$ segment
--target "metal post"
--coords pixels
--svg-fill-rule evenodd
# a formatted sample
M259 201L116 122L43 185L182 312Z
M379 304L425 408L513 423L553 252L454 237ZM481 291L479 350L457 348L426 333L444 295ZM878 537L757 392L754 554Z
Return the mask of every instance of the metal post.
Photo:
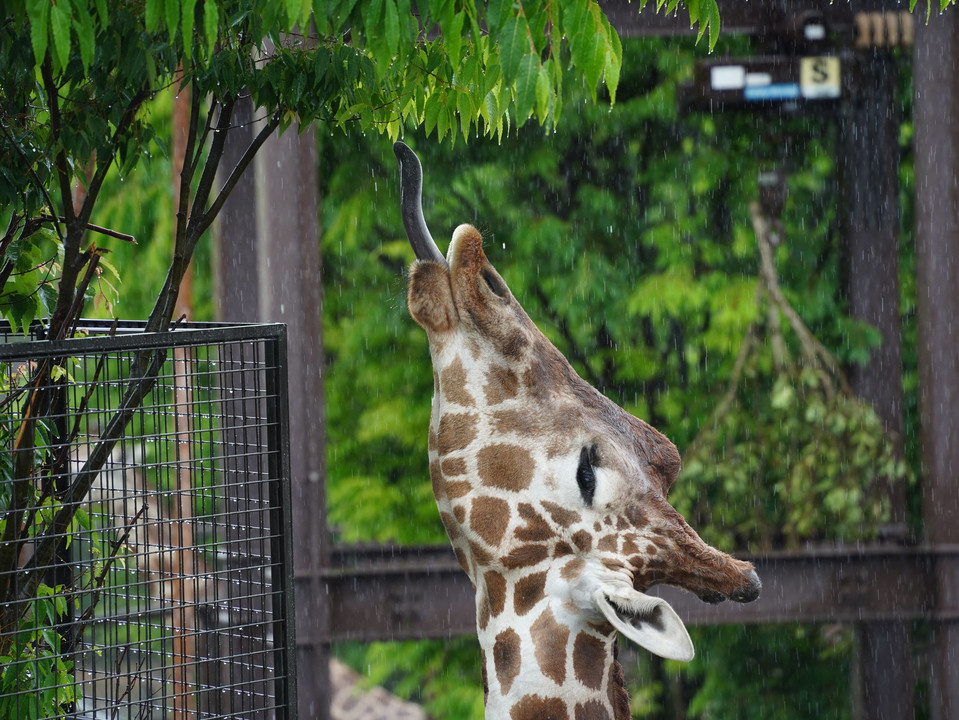
M868 50L859 55L858 92L844 102L840 130L844 203L843 282L851 314L878 329L882 340L866 365L853 367L850 378L856 393L874 407L888 430L896 434L901 452L903 390L899 301L897 148L900 117L895 104L895 63L882 51ZM862 720L906 720L913 717L912 699L914 679L908 626L902 621L857 623L859 695L863 704L854 715ZM903 541L907 533L904 483L889 483L882 489L891 506L891 524L883 531L887 540Z
M951 9L925 23L918 23L914 60L914 94L916 202L916 257L923 479L923 513L925 538L931 544L959 543L959 411L959 214L959 76L955 71L959 56L959 13ZM932 674L931 703L933 720L945 720L959 715L959 619L944 616L934 623L935 637L931 660ZM946 607L959 591L959 578L940 566L938 570L936 604Z

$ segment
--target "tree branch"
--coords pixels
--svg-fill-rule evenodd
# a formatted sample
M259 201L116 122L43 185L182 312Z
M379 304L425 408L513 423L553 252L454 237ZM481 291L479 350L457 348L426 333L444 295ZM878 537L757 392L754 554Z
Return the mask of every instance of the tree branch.
M279 114L274 114L253 140L239 160L203 218L203 224L199 231L201 233L206 230L221 210L225 202L240 180L242 175L253 160L258 150L277 128L280 120Z

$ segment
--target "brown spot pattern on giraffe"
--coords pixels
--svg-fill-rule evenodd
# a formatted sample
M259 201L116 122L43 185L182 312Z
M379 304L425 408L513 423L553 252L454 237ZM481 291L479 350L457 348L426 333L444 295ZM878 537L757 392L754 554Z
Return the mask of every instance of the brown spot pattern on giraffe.
M467 557L465 553L461 548L457 547L454 551L456 558L458 563L465 573L470 574L469 562Z
M441 520L451 541L455 541L461 535L459 527L452 516L448 513L442 511L440 514Z
M531 626L531 637L534 647L534 655L538 665L545 676L553 680L560 685L564 684L566 677L566 666L567 644L570 630L556 620L551 610L548 606Z
M535 509L530 503L520 503L518 507L518 511L521 518L525 521L525 525L516 529L514 536L519 540L525 542L540 542L549 540L554 536L554 532L547 522Z
M466 462L464 458L454 457L442 459L441 467L443 474L448 477L466 474L467 470Z
M503 575L492 571L488 571L483 575L492 616L496 617L505 609L506 590L506 582Z
M470 512L470 528L490 546L497 547L502 540L510 519L510 510L509 505L506 501L495 497L481 496L473 499Z
M626 570L626 564L618 558L602 558L601 563L608 569L615 572Z
M508 569L517 569L523 567L533 566L544 560L548 557L549 553L548 547L543 544L526 544L513 549L507 556L502 559L503 565Z
M449 402L466 407L473 407L476 403L466 388L467 375L461 359L458 357L441 372L440 379L443 396Z
M510 368L502 366L493 366L486 374L486 383L484 387L484 391L488 405L494 406L516 397L518 393L519 380L516 374Z
M541 503L542 506L556 523L561 526L567 528L574 524L582 521L581 515L574 511L568 510L560 505L551 501L546 500Z
M490 566L493 560L493 556L486 550L482 546L471 540L469 542L469 547L470 555L474 563L481 566Z
M569 720L569 715L565 704L560 698L547 698L537 695L526 695L517 702L510 712L510 720Z
M520 434L532 434L537 428L538 423L528 411L517 409L508 409L494 412L492 416L493 427L494 431L500 434L505 434L513 432Z
M438 445L437 449L440 455L446 455L452 452L464 449L472 443L477 434L477 416L472 413L449 413L442 416L439 423Z
M547 572L539 572L521 578L516 582L513 593L514 609L517 615L522 616L526 614L545 597L545 585L547 577Z
M486 630L490 617L490 607L488 598L484 595L480 600L477 615L477 625L480 631Z
M622 550L622 554L627 555L634 555L639 553L639 548L634 540L634 536L627 536L623 542Z
M617 552L619 536L615 534L608 534L600 538L597 544L597 548L599 551L610 552Z
M465 496L472 490L472 486L469 482L463 481L455 481L453 482L446 482L445 486L446 496L450 499L457 499Z
M444 479L438 463L434 461L429 463L429 470L432 490L434 497L438 500L442 498L445 494Z
M520 671L521 663L521 643L519 635L513 630L509 628L497 634L493 648L493 659L496 675L503 695L507 694Z
M585 703L577 704L574 711L574 720L612 720L604 704L596 700L591 700Z
M573 534L572 539L573 542L580 551L584 553L589 553L592 548L592 537L586 530L580 530Z
M609 671L607 692L609 701L614 710L614 720L630 720L632 716L629 701L629 695L625 688L625 681L623 669L617 658L616 644L614 644L613 660Z
M571 581L578 578L586 567L586 562L584 559L576 557L569 561L561 570L561 577L565 580Z
M606 643L598 638L581 631L575 638L573 652L573 667L576 678L587 687L594 690L601 690L605 673L605 664L607 653Z
M535 464L529 451L524 448L512 444L495 443L482 448L477 455L477 467L478 473L483 483L488 486L517 492L527 488L532 480Z

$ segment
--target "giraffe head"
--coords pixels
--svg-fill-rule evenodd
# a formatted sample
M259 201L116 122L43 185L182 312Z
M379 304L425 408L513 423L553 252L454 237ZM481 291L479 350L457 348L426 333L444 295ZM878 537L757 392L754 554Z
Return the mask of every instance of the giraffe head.
M515 680L525 668L520 646L533 646L529 665L562 686L571 677L590 687L591 671L574 650L612 655L609 639L617 631L659 656L690 660L694 650L683 623L667 603L644 592L654 584L668 584L684 588L710 603L730 599L745 603L758 597L761 583L752 567L706 545L665 498L680 470L680 457L674 445L653 427L626 412L579 377L563 356L535 326L486 257L479 232L468 224L455 228L446 258L441 254L429 234L420 209L421 173L418 159L404 144L394 145L401 167L404 224L417 258L410 272L408 302L411 315L428 333L435 385L429 440L431 482L440 513L459 560L476 587L478 628L487 663L487 678L503 696L521 693ZM607 676L616 673L611 657L598 665Z

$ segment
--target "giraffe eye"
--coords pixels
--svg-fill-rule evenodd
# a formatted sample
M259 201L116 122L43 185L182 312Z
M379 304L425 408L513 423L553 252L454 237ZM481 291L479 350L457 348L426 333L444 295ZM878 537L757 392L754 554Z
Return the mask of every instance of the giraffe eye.
M582 447L576 475L577 482L584 502L588 507L592 506L596 485L596 480L593 465L593 460L595 456L595 448Z

